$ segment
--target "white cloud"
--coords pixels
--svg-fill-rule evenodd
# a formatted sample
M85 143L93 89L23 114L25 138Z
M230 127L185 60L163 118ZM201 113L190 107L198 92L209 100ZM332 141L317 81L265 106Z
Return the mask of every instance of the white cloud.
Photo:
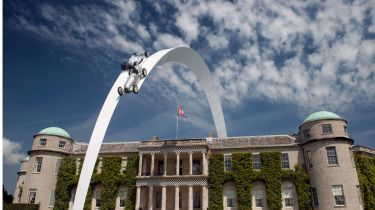
M4 137L3 138L3 160L5 164L10 165L19 164L19 161L23 159L25 157L23 153L21 152L22 148L22 147L21 143L13 141Z
M169 48L184 46L188 46L182 39L176 36L169 34L159 34L156 40L154 41L153 46L154 48L159 50Z

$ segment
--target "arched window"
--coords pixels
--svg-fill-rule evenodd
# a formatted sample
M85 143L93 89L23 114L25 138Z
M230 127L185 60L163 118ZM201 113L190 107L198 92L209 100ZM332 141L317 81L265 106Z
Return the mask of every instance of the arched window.
M283 209L299 209L298 206L298 202L296 190L294 183L288 181L282 183L282 197Z
M267 209L266 191L265 185L264 183L260 181L253 182L252 205L256 210Z
M237 209L237 201L236 188L234 183L230 181L226 182L225 182L223 187L224 191L224 203L223 201L224 206L224 210L233 210Z

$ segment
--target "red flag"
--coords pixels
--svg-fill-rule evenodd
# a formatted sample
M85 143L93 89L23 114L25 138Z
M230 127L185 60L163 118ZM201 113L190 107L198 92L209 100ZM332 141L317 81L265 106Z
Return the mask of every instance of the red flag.
M177 113L179 117L183 117L186 118L187 117L182 109L182 107L181 106L177 106Z

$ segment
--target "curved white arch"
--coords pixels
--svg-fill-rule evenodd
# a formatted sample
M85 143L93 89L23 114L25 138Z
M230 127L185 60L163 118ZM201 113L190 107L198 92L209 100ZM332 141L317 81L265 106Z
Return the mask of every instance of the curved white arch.
M209 103L213 117L218 136L219 137L227 137L226 128L221 104L219 96L209 70L206 64L199 54L190 48L184 47L179 47L159 51L148 58L141 64L142 68L146 68L150 74L155 66L170 62L178 62L184 64L193 71L197 78L199 83L204 91ZM108 126L114 111L119 101L120 97L117 92L117 88L124 85L128 78L128 74L129 73L122 71L112 87L106 99L100 112L91 136L89 144L87 149L78 184L74 203L73 210L82 210L83 208L88 188L97 157ZM147 77L138 83L139 90Z

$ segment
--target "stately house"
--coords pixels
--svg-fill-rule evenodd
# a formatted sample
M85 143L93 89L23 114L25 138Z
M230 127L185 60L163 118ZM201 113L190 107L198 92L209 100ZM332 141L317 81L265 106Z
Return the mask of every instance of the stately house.
M99 158L116 155L122 157L122 171L126 166L128 156L134 154L139 155L139 170L136 179L136 209L186 210L201 209L207 210L209 204L210 190L208 186L209 172L209 157L214 154L223 154L223 165L224 171L232 171L232 154L238 152L251 152L253 169L262 171L261 153L273 151L281 152L281 169L291 169L297 164L303 167L309 176L313 207L320 210L341 209L355 210L363 208L357 173L352 153L357 153L375 157L375 149L359 146L352 146L354 141L349 137L347 124L346 120L331 112L321 111L309 115L299 127L298 134L286 135L248 136L239 137L217 138L211 136L204 138L169 140L162 140L155 137L147 141L104 143L101 148ZM84 157L88 144L75 142L66 131L60 128L51 127L42 130L34 136L34 142L27 158L21 162L15 194L14 203L39 203L41 210L53 209L55 198L55 189L61 158L69 156L76 158L77 166L81 164L80 160ZM284 181L281 186L282 208L286 210L299 209L297 191L294 182ZM261 181L255 181L252 185L252 209L268 209L267 202L266 185ZM237 210L237 191L236 186L232 181L228 181L223 184L223 192L222 196L224 209ZM116 201L116 209L123 209L127 200L127 191L125 186L119 186ZM92 209L100 209L101 192L102 187L99 183L93 190ZM75 194L73 189L69 205L71 210ZM101 164L99 160L97 173L100 173Z

